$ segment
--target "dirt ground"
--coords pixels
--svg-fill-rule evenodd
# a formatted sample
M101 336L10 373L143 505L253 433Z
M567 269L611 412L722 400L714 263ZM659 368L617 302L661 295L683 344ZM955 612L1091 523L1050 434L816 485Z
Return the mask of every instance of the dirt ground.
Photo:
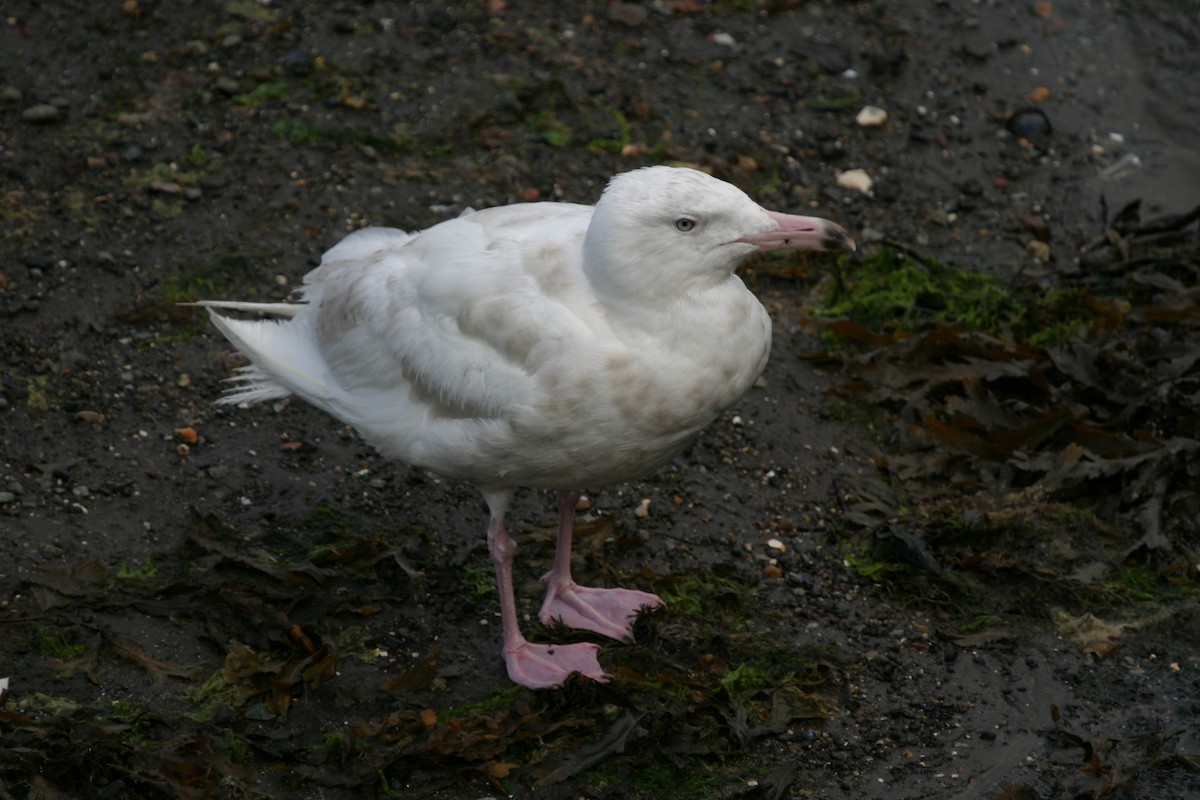
M994 473L904 476L897 438L851 357L826 355L809 307L833 257L745 276L775 319L775 347L763 381L664 472L637 484L589 488L577 563L582 580L652 589L668 600L631 645L604 644L600 659L616 680L537 693L510 688L503 672L482 501L472 489L381 459L341 424L295 401L248 409L213 406L237 360L188 299L279 299L346 233L368 224L418 229L472 208L539 199L594 202L608 175L650 163L694 164L740 186L769 209L826 215L854 232L868 256L885 245L1011 284L1051 291L1101 275L1098 259L1121 250L1118 210L1148 220L1186 213L1200 203L1200 6L1193 2L833 2L656 0L650 3L117 2L9 3L0 25L0 682L0 797L427 797L1200 798L1200 625L1196 451L1200 389L1195 367L1196 222L1166 226L1179 312L1129 334L1170 346L1177 369L1126 418L1171 451L1143 496L1126 471L1068 496L980 489ZM552 550L553 498L528 490L516 502L518 600L531 616ZM862 168L874 182L869 194L838 184L839 175ZM1087 398L1122 378L1106 361ZM865 104L889 114L876 128L855 122ZM1148 506L1160 539L1139 541Z

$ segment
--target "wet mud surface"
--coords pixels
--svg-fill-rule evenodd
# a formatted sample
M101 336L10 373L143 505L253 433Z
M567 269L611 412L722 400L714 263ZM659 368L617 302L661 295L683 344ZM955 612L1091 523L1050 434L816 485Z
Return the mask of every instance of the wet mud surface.
M1200 63L1195 3L925 3L659 2L647 4L130 2L19 4L0 18L0 681L0 797L728 797L909 798L1200 797L1200 679L1197 308L1200 96L1190 86ZM418 230L470 208L539 199L593 202L609 175L649 163L693 164L740 186L767 208L832 217L857 234L866 260L885 249L1046 298L1068 291L1087 318L1053 340L929 322L953 302L947 281L916 296L934 312L919 323L821 316L831 284L857 273L827 257L750 265L745 276L775 320L775 345L764 379L669 468L637 484L588 488L576 566L582 581L657 591L668 607L640 623L637 645L604 644L600 659L616 680L537 693L512 688L504 677L482 502L474 490L380 458L341 424L295 401L248 409L213 406L237 360L199 312L177 304L202 297L278 300L346 233L370 223ZM529 490L513 506L519 604L532 617L553 546L553 497ZM838 184L840 174L862 169L871 193ZM865 104L888 112L877 128L855 122Z

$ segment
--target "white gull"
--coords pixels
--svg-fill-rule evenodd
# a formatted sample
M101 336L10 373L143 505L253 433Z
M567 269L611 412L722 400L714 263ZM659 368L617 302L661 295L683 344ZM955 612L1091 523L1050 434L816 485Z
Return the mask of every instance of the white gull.
M505 530L504 517L518 486L558 490L558 542L539 618L627 641L638 609L662 605L655 595L633 590L580 587L570 577L572 524L580 490L636 479L669 462L705 426L739 399L760 375L768 356L772 328L766 311L733 271L741 260L757 250L855 248L845 230L828 220L766 211L739 189L697 170L659 166L615 175L594 207L567 203L533 203L497 207L463 215L416 234L381 228L359 230L325 253L320 266L305 276L300 303L204 302L215 325L250 362L223 403L252 403L295 394L352 426L383 454L477 486L491 509L487 537L500 595L504 657L510 679L531 689L560 685L572 672L605 681L593 643L545 644L527 642L518 624L511 569L516 543ZM242 320L220 315L216 309L265 313L278 319Z

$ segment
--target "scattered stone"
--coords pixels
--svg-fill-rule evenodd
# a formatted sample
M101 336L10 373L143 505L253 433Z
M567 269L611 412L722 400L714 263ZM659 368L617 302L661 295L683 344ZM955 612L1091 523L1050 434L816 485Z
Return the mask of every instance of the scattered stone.
M203 193L200 188L193 186L184 187L183 194L186 199L192 201L198 200L202 197Z
M155 180L148 183L148 188L153 191L165 194L181 194L184 188L179 184L173 181Z
M191 376L185 373L180 375L177 379L176 384L179 388L186 388L190 386L192 382Z
M46 123L54 121L58 119L60 114L59 110L56 106L48 104L39 104L25 109L22 113L22 119L27 122L38 123Z
M710 38L713 43L726 47L735 47L737 43L733 36L726 32L714 32Z
M0 103L10 104L20 102L23 98L23 94L16 86L6 85L0 88Z
M1051 95L1050 90L1046 87L1039 87L1030 92L1029 99L1034 102L1043 102L1049 99Z
M1035 239L1027 242L1026 247L1035 258L1044 263L1049 263L1052 259L1052 254L1050 244L1039 240Z
M615 2L608 7L608 16L610 20L631 27L637 27L643 24L648 16L648 11L643 5L623 2Z
M6 491L0 491L0 504L8 504L16 501L16 497L13 493Z
M1015 111L1006 122L1007 131L1020 138L1030 139L1048 135L1052 132L1052 126L1046 114L1039 109L1033 108L1026 108Z
M649 516L649 508L651 501L649 498L643 498L634 512L635 518L644 519Z
M86 422L95 426L99 426L105 424L106 418L104 414L91 410L84 410L77 413L76 417L82 421Z
M175 51L179 55L203 56L208 53L208 47L202 40L190 40Z
M1038 241L1045 242L1050 242L1051 234L1049 224L1042 218L1033 214L1026 213L1022 217L1022 222L1025 227Z
M280 61L281 66L285 69L296 74L307 74L313 69L314 58L312 54L302 49L294 49L286 54Z
M984 187L981 182L974 178L970 178L959 184L959 190L965 195L969 197L978 197L983 195L984 191Z
M1118 160L1104 169L1100 173L1100 178L1104 180L1113 180L1118 179L1138 169L1141 165L1141 159L1137 154L1131 153L1127 153Z
M131 162L139 160L142 156L143 152L141 148L135 145L131 145L123 151L121 155L122 159L127 162Z
M860 110L856 117L856 123L861 127L877 127L882 125L888 120L888 112L880 107L871 105L867 105Z
M865 170L861 169L854 169L839 173L837 177L837 185L841 187L854 190L868 196L872 196L872 189L874 182Z
M837 160L845 157L845 150L842 142L836 139L828 139L819 142L817 146L818 152L823 160L828 161Z

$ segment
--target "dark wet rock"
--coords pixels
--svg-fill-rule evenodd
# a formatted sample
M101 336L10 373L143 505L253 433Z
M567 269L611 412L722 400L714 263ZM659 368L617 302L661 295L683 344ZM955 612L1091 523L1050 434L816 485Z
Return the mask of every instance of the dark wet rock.
M431 9L425 18L425 26L431 30L440 33L448 33L456 28L458 24L457 18L444 8L439 7Z
M1038 108L1024 108L1013 112L1006 122L1005 128L1018 138L1033 139L1047 136L1052 133L1052 127L1048 116Z
M288 52L280 61L280 65L286 70L292 73L300 75L305 75L311 73L313 68L314 56L308 51L301 49L295 49Z
M822 159L829 161L836 161L845 157L846 153L841 140L831 140L823 141L818 144L818 152Z
M958 185L959 191L970 197L978 197L983 195L984 191L984 186L979 180L972 178L962 182Z

